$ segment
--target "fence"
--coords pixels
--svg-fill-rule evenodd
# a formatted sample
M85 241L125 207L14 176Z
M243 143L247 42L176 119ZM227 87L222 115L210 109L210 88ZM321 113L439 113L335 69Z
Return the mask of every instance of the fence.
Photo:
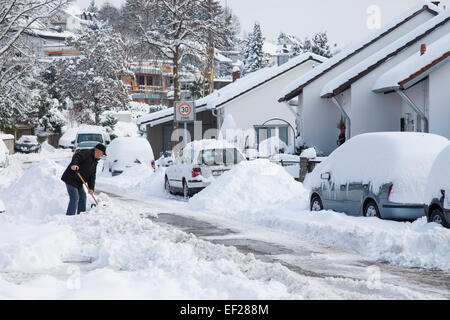
M324 157L311 158L300 157L298 161L290 160L271 160L271 162L280 165L285 168L287 172L293 176L297 181L303 182L305 178L307 173L309 173L313 171L317 164L323 161Z

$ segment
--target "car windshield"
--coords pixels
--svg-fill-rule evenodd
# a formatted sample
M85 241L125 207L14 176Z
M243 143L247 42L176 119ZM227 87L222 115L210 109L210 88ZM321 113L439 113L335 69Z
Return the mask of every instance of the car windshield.
M77 144L78 143L86 141L96 141L102 143L103 143L103 139L102 134L86 133L84 134L78 134L77 140Z
M202 150L202 163L207 165L236 164L244 160L244 159L240 152L235 148L228 148L224 149L220 149Z

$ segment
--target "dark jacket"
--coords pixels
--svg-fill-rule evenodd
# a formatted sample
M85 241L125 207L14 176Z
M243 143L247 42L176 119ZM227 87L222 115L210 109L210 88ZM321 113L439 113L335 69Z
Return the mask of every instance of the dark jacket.
M99 159L95 159L94 149L83 149L73 155L72 160L68 167L66 169L61 178L66 184L70 185L79 189L81 188L83 184L80 178L78 177L77 172L72 170L70 166L77 165L79 168L79 172L88 185L90 189L94 190L95 186L96 171L98 160Z

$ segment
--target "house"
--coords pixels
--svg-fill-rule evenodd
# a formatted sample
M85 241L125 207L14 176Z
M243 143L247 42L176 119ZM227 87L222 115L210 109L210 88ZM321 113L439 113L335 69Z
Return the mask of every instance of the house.
M373 68L378 67L406 48L412 53L416 48L408 46L418 41L428 32L439 29L442 23L440 15L444 13L439 7L427 1L421 1L392 21L355 44L349 46L310 72L296 79L282 90L279 102L287 102L297 97L298 103L298 122L302 124L299 131L302 138L308 145L313 146L327 154L333 151L337 146L336 142L339 134L338 125L342 119L346 124L346 138L365 132L393 130L399 130L399 117L393 116L392 109L386 105L386 98L380 102L376 101L379 95L359 87L360 82L349 90L347 80L355 80L360 71L367 73ZM427 31L420 33L420 27ZM437 33L431 37L440 37ZM335 83L339 88L334 88Z
M401 131L423 131L438 134L450 139L450 127L449 123L450 117L450 92L448 89L450 82L450 41L450 32L446 35L428 45L421 42L421 51L417 52L380 76L373 85L372 92L387 96L398 94L402 101L402 113L404 115L401 119Z
M449 12L443 12L410 32L330 81L323 87L320 94L322 99L336 99L335 103L339 103L340 95L350 97L346 108L346 112L350 119L351 136L367 132L386 131L408 131L431 132L444 135L450 138L448 123L450 112L448 105L450 98L448 88L450 81L450 73L444 64L448 61L444 59L450 50L450 17ZM430 43L430 51L425 49ZM440 66L444 68L437 71ZM435 97L440 97L437 102ZM394 85L391 81L397 81Z
M196 101L196 108L197 120L203 122L190 125L187 128L193 138L195 130L203 135L210 129L220 129L225 117L232 117L236 126L246 135L243 139L243 148L257 147L261 141L271 137L276 136L288 145L292 145L297 134L296 125L296 113L289 104L284 108L279 108L276 98L281 89L299 76L308 72L328 59L312 53L304 53L283 64L268 68L264 68L252 73L205 97ZM138 118L137 122L141 129L146 131L150 142L155 153L171 149L172 147L170 140L173 128L173 107Z

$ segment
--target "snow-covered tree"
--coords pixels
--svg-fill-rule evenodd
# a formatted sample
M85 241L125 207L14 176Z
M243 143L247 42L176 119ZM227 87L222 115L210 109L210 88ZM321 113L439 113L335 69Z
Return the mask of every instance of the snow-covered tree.
M48 18L53 15L67 4L68 0L29 0L25 1L11 0L0 0L0 130L14 129L14 123L21 122L30 122L36 112L42 68L37 58L29 35L33 33L32 29L39 20Z
M108 24L117 30L121 21L121 14L119 9L112 5L108 2L107 2L102 5L102 7L98 10L97 15L97 19Z
M77 48L80 52L80 56L74 59L72 58L63 60L59 62L57 80L55 84L56 88L62 99L70 98L74 103L75 109L80 120L97 124L101 121L100 116L104 111L112 109L124 109L126 105L130 100L125 86L121 80L121 75L133 75L129 70L129 63L124 49L123 40L110 29L106 28L105 29L89 30L84 34L77 38L69 38L67 44Z
M87 9L86 7L86 11L93 13L97 13L99 11L97 6L95 2L95 0L91 0L89 5Z
M312 47L311 51L317 54L328 58L331 57L331 53L327 35L326 32L319 32L314 35L312 39Z
M253 31L245 40L243 56L244 67L243 71L243 75L256 71L264 67L263 58L264 60L263 44L264 46L264 38L262 35L260 24L256 23L254 25Z

